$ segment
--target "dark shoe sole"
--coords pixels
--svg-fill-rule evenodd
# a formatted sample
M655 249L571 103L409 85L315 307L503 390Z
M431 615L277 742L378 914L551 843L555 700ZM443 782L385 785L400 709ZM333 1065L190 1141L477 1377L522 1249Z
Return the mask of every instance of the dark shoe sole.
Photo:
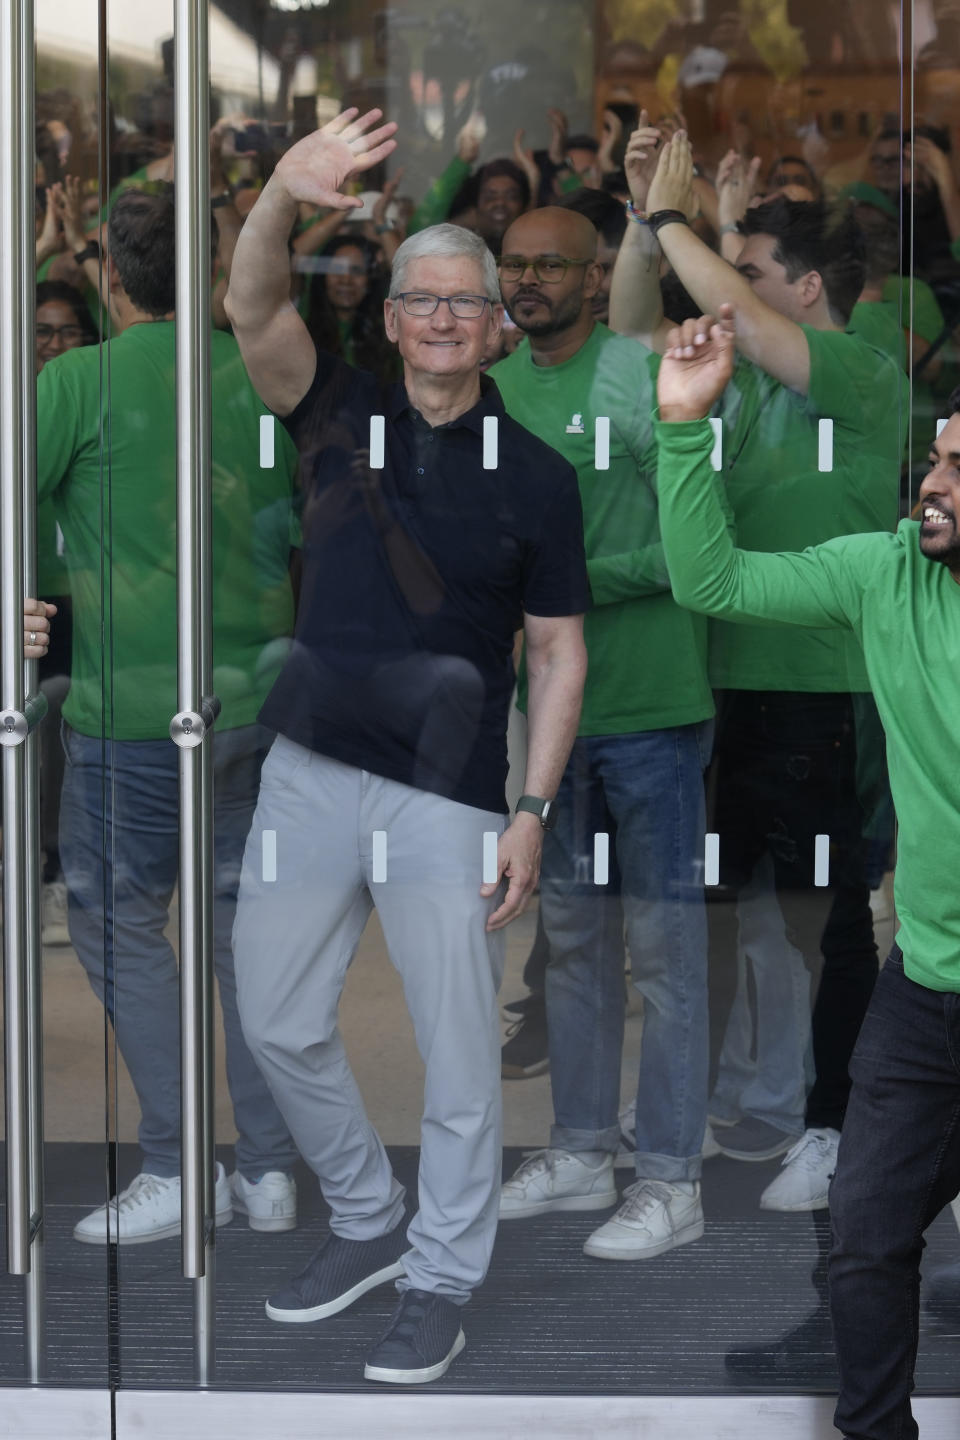
M461 1328L446 1358L434 1365L417 1369L405 1370L379 1366L367 1363L364 1370L364 1379L396 1384L425 1384L440 1378L444 1375L452 1362L465 1348L465 1336Z
M308 1323L334 1315L347 1308L370 1290L399 1277L405 1273L400 1261L372 1273L354 1286L332 1300L320 1305L296 1310L274 1308L269 1301L265 1302L265 1314L274 1321L297 1324Z

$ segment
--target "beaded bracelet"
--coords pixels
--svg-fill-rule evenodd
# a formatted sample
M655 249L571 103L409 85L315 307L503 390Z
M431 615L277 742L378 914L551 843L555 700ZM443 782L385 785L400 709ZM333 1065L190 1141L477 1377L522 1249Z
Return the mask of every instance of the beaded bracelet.
M632 201L628 201L625 206L625 211L628 219L639 225L648 226L648 217L643 213L637 210Z

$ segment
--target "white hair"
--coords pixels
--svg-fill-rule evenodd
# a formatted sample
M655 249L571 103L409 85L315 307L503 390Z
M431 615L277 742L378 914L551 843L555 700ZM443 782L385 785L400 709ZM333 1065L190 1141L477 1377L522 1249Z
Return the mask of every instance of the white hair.
M465 257L477 262L482 270L484 291L491 303L500 303L501 299L498 274L495 259L484 241L476 234L459 226L446 223L429 227L412 235L399 246L393 259L389 297L393 299L406 290L406 275L410 262L422 258L445 257Z

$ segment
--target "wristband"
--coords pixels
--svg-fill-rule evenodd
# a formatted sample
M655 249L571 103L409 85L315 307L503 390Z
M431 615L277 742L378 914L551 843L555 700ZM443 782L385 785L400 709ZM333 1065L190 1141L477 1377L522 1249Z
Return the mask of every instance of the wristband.
M689 222L686 215L682 211L675 209L662 209L648 215L647 222L654 234L658 234L660 229L668 224L679 223L689 227Z
M100 261L100 248L99 243L95 240L90 240L81 250L74 252L73 257L74 261L81 266L88 260Z
M637 224L644 226L649 226L649 217L644 213L637 210L632 201L628 201L625 206L625 211L629 220Z
M221 208L233 202L233 196L232 191L227 190L212 197L210 201L211 209Z
M729 222L722 225L719 230L719 235L722 236L729 234L742 234L739 222Z

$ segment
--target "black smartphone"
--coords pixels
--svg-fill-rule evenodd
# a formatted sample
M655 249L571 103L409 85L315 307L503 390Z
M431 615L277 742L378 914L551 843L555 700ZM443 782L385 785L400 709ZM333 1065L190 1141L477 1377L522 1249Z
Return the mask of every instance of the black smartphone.
M273 148L274 142L265 125L253 123L241 129L232 129L235 148L238 153L265 152Z

